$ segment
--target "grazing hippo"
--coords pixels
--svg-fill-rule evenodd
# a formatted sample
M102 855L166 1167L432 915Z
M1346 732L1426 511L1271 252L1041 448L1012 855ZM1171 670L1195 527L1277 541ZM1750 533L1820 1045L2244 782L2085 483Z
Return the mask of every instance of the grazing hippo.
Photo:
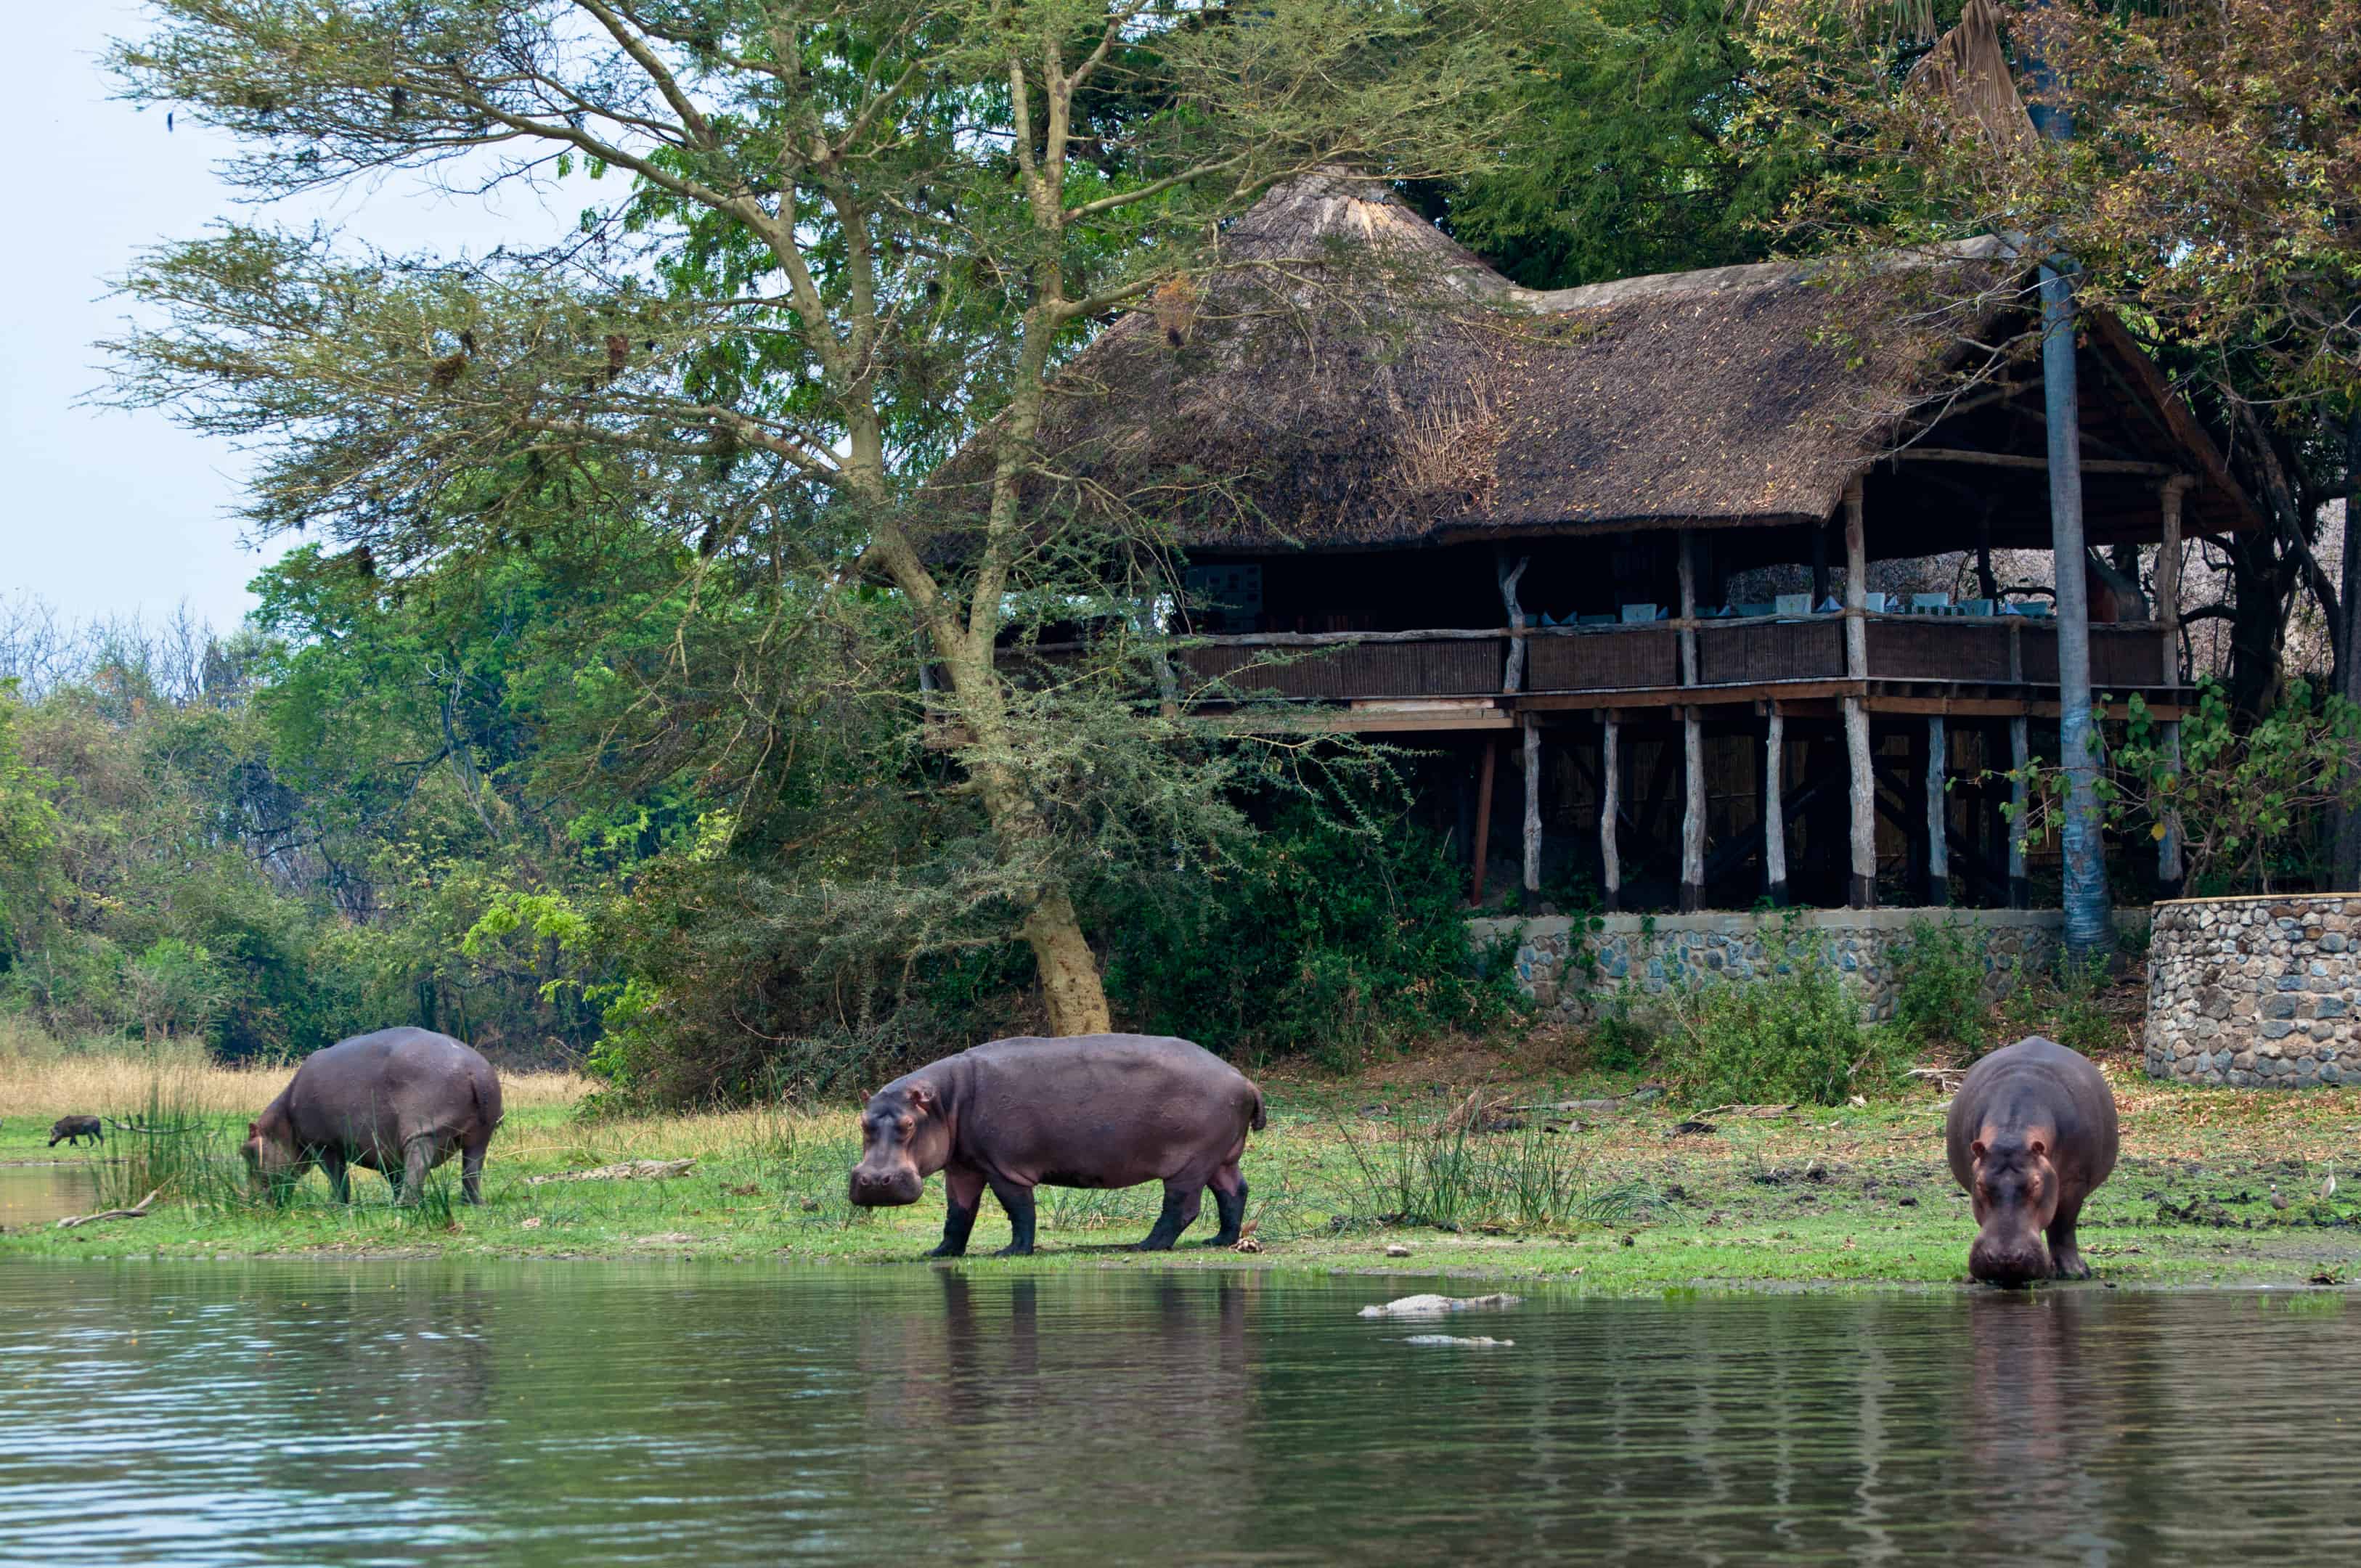
M850 1201L858 1206L907 1205L919 1200L925 1177L944 1171L949 1208L942 1243L929 1256L961 1256L988 1185L1010 1217L1014 1237L1003 1255L1028 1255L1034 1248L1036 1185L1113 1190L1160 1179L1165 1188L1164 1208L1140 1250L1167 1250L1198 1215L1204 1188L1213 1188L1220 1223L1213 1246L1235 1245L1248 1191L1238 1168L1249 1131L1266 1124L1262 1095L1254 1083L1199 1046L1180 1038L1110 1034L1059 1038L1018 1037L994 1041L928 1065L886 1085L868 1099L862 1114L863 1151L850 1178Z
M2044 1037L2031 1036L1991 1053L1971 1068L1951 1104L1946 1126L1948 1162L1956 1179L1971 1196L1980 1231L1969 1255L1971 1277L2004 1287L2045 1277L2088 1278L2092 1273L2076 1248L2076 1222L2084 1201L2110 1174L2118 1153L2117 1110L2102 1073L2083 1056Z
M385 1174L398 1201L417 1201L430 1169L461 1153L465 1201L480 1204L480 1174L486 1150L502 1114L500 1083L491 1065L472 1047L444 1035L401 1026L346 1039L304 1058L288 1087L249 1125L243 1155L256 1181L273 1189L293 1182L316 1162L325 1171L337 1201L348 1201L347 1165L358 1165Z
M70 1146L79 1146L81 1138L87 1137L95 1142L104 1144L103 1126L100 1117L70 1115L60 1118L53 1124L48 1147L53 1147L60 1141L66 1141Z

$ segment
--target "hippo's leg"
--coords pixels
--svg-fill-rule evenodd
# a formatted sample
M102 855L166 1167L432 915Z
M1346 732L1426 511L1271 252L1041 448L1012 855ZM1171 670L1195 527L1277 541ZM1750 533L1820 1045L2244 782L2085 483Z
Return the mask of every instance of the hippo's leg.
M434 1141L430 1135L413 1139L405 1146L402 1166L398 1175L389 1169L389 1179L396 1187L396 1202L413 1203L423 1200L428 1175L435 1161Z
M998 1255L1025 1256L1034 1252L1036 1222L1035 1200L1032 1187L994 1178L990 1182L994 1194L1008 1215L1012 1229L1012 1241Z
M1218 1233L1208 1245L1214 1247L1234 1247L1241 1237L1248 1188L1236 1166L1233 1164L1224 1166L1214 1173L1209 1183L1214 1194L1219 1224Z
M327 1177L333 1200L340 1204L351 1202L347 1162L342 1151L335 1148L324 1148L319 1152L318 1161Z
M939 1257L956 1257L963 1255L977 1216L986 1180L981 1172L951 1165L944 1168L947 1209L943 1237L939 1246L925 1255Z
M2052 1223L2046 1233L2052 1262L2053 1277L2066 1279L2089 1279L2092 1271L2081 1255L2077 1245L2076 1228L2081 1204L2080 1200L2061 1201Z
M1137 1250L1148 1251L1170 1250L1180 1236L1197 1218L1201 1209L1203 1187L1181 1182L1167 1182L1165 1189L1165 1201L1159 1218L1149 1234L1137 1246Z
M481 1174L489 1140L462 1147L462 1186L464 1201L467 1204L480 1206L482 1202L480 1189Z

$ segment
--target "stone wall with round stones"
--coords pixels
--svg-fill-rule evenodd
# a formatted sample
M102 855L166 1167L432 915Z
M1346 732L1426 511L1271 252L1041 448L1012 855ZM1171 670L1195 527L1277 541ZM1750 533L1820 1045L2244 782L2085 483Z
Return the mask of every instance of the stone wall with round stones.
M1982 992L1989 1003L2006 995L2025 974L2055 968L2062 929L2062 912L1938 908L1826 910L1607 916L1592 923L1562 916L1472 919L1470 931L1479 948L1504 939L1514 941L1519 988L1554 1020L1578 1025L1591 1023L1603 1004L1620 995L1661 995L1672 990L1753 978L1763 964L1765 934L1775 938L1794 921L1799 939L1819 942L1861 1001L1865 1020L1891 1017L1898 986L1893 951L1919 923L1957 924L1973 931L1984 974ZM2132 933L2147 921L2145 909L2117 910L2117 931Z
M2357 995L2361 995L2361 894L2176 900L2155 906L2149 958L2146 1064L2150 1075L2188 1083L2289 1089L2361 1080L2361 1046L2354 1025Z

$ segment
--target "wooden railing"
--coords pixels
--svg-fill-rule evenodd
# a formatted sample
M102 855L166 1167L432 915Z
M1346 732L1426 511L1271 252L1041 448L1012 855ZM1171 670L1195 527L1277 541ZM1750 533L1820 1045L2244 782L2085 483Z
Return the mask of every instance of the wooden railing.
M1846 674L1843 617L1825 614L1805 617L1718 618L1611 625L1210 636L1176 641L1172 656L1183 686L1216 681L1240 693L1310 701L1471 697L1502 694L1510 649L1521 638L1528 649L1520 689L1528 694L1730 686L1843 679ZM1867 678L2013 685L2052 685L2057 682L2057 623L2032 618L1866 615ZM2098 690L2150 689L2163 683L2166 630L2149 623L2092 626L2092 683ZM1081 652L1071 644L1038 646L1005 657L1055 664ZM1678 644L1683 631L1696 633L1698 668L1695 683L1684 682Z

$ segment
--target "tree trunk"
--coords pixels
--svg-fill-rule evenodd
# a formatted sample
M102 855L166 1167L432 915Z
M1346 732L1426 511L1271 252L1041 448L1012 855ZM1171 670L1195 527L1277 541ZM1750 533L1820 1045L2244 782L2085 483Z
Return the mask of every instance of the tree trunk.
M2346 700L2361 704L2361 404L2348 414L2345 433L2345 489L2339 634L2334 640L2336 694ZM2351 801L2335 813L2335 831L2330 885L2339 890L2361 889L2361 801ZM2355 789L2354 764L2347 762L2345 789Z
M2078 407L2076 400L2076 313L2070 280L2053 268L2045 265L2039 273L2043 314L2043 360L2057 608L2061 765L2067 784L2062 828L2064 948L2077 961L2113 948L2113 930L2097 788L2098 771L2091 711L2090 649Z
M1063 890L1053 890L1040 896L1021 928L1035 956L1052 1035L1068 1036L1104 1033L1111 1027L1110 1014L1095 957L1083 936L1074 906Z

